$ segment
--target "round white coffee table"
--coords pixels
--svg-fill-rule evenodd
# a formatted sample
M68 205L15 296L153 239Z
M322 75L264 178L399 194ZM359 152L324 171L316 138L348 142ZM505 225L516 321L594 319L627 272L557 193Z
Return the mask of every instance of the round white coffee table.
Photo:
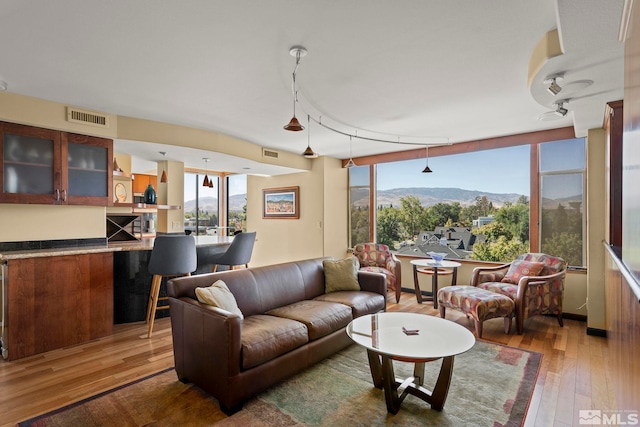
M387 312L370 315L366 315L353 320L346 328L347 334L353 341L367 349L369 364L374 386L383 389L388 412L396 415L406 394L411 394L429 403L433 409L441 411L447 396L451 380L454 356L465 352L472 348L475 343L475 337L468 329L449 320L423 314L394 312ZM443 358L439 375L432 392L423 387L425 363ZM395 378L392 360L415 363L413 376L406 379ZM418 330L416 334L404 333L403 327L410 330Z
M432 259L416 259L410 261L413 269L414 285L417 301L421 305L423 301L423 297L418 282L418 273L426 273L432 275L432 297L434 308L438 308L437 296L438 288L438 275L447 269L452 269L447 273L452 275L451 286L455 286L457 282L457 268L463 265L459 262L455 261L443 260L438 262Z

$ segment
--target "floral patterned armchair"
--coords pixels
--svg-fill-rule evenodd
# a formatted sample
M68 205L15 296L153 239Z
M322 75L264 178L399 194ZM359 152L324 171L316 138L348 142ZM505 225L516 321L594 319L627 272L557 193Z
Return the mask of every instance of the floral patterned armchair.
M354 248L354 254L358 259L360 263L360 270L381 273L386 275L387 289L395 291L396 302L399 302L401 294L401 264L394 254L390 252L388 245L372 243L357 244Z
M511 263L493 267L476 267L473 271L470 285L506 295L514 300L517 332L521 335L524 320L532 316L542 314L556 314L559 326L563 326L562 309L564 282L567 266L566 261L561 258L541 253L527 253L519 256Z

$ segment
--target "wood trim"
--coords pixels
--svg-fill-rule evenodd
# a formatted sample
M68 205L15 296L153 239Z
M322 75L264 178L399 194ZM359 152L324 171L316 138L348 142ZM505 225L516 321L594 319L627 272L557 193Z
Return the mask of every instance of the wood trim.
M377 240L376 229L375 225L377 222L376 213L377 215L376 192L377 194L376 169L374 164L369 165L369 173L370 195L369 193L370 213L369 223L370 241L375 243Z
M555 129L525 133L485 139L456 143L449 145L433 146L429 148L429 157L434 157L500 148L531 144L535 144L552 141L575 138L575 131L573 127L564 127ZM360 166L399 161L426 158L426 150L422 146L418 149L354 158L353 160ZM348 161L346 158L342 163L344 167Z
M530 252L540 252L540 187L539 164L539 144L531 144L530 149L530 193L529 202L530 206L529 231Z
M623 153L623 100L607 103L606 107L603 127L606 131L607 135L607 164L608 172L607 176L608 184L608 223L609 243L617 247L622 247L622 207Z

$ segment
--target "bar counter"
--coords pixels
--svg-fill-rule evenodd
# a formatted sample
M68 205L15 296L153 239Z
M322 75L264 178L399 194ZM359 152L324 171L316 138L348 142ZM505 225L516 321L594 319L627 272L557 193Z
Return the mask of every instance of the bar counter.
M134 322L145 320L147 306L152 278L147 269L154 241L153 237L134 242L113 242L108 244L114 251L114 274L113 278L114 286L114 324ZM212 264L208 260L212 255L224 252L232 242L233 237L227 236L195 236L198 262L196 271L192 274L201 274L211 272ZM163 278L160 291L160 297L166 296L166 285L167 279ZM159 310L155 318L169 317L169 310Z

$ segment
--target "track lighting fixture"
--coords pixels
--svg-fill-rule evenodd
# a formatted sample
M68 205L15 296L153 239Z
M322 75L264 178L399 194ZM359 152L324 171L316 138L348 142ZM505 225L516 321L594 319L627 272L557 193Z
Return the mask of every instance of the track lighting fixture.
M567 109L563 107L564 101L560 101L556 104L556 108L554 112L554 113L559 116L562 117L566 116L566 115L568 111Z
M432 173L432 171L429 166L428 163L429 156L428 154L428 150L429 146L426 146L426 166L422 171L422 173Z
M347 168L351 168L357 166L353 160L352 157L352 138L353 137L349 136L349 159L346 165L344 166Z
M363 129L358 129L334 119L330 119L335 123L339 123L339 126L328 124L323 122L323 117L331 117L323 114L314 107L312 102L301 103L298 94L298 88L296 83L297 73L302 57L306 56L308 52L303 46L294 46L289 49L289 54L295 58L295 67L292 74L292 82L293 116L288 124L284 126L284 130L295 131L300 131L306 129L300 123L296 117L296 107L299 102L303 106L301 110L305 110L304 104L310 110L315 111L316 117L307 112L307 127L309 127L311 120L326 129L342 135L349 136L351 149L351 139L356 138L370 141L388 143L403 145L424 145L428 139L428 144L443 144L450 145L449 139L445 137L429 137L431 138L405 136L389 137L389 135ZM309 143L307 149L301 154L305 157L314 158L318 155L311 150ZM352 167L356 165L350 155L349 161L344 167ZM356 130L352 132L341 129L341 127L347 127ZM357 131L361 131L360 135Z
M565 117L569 111L564 106L564 104L569 102L566 98L565 100L561 100L554 103L555 107L554 111L550 111L540 114L537 119L541 121L545 121L556 120Z
M307 147L302 154L304 156L303 157L312 159L318 157L318 154L313 151L310 146L310 128L311 130L310 123L310 117L311 116L307 115L307 129L308 143Z
M544 83L549 85L547 89L547 90L551 95L556 96L562 91L562 87L556 82L563 80L563 74L556 74L548 77L544 80Z
M289 53L296 58L296 62L294 70L292 74L293 105L293 116L289 123L283 127L284 129L290 131L301 131L305 128L301 125L296 117L297 90L296 83L296 78L297 70L299 66L300 62L300 58L307 54L306 48L295 46L291 48Z

